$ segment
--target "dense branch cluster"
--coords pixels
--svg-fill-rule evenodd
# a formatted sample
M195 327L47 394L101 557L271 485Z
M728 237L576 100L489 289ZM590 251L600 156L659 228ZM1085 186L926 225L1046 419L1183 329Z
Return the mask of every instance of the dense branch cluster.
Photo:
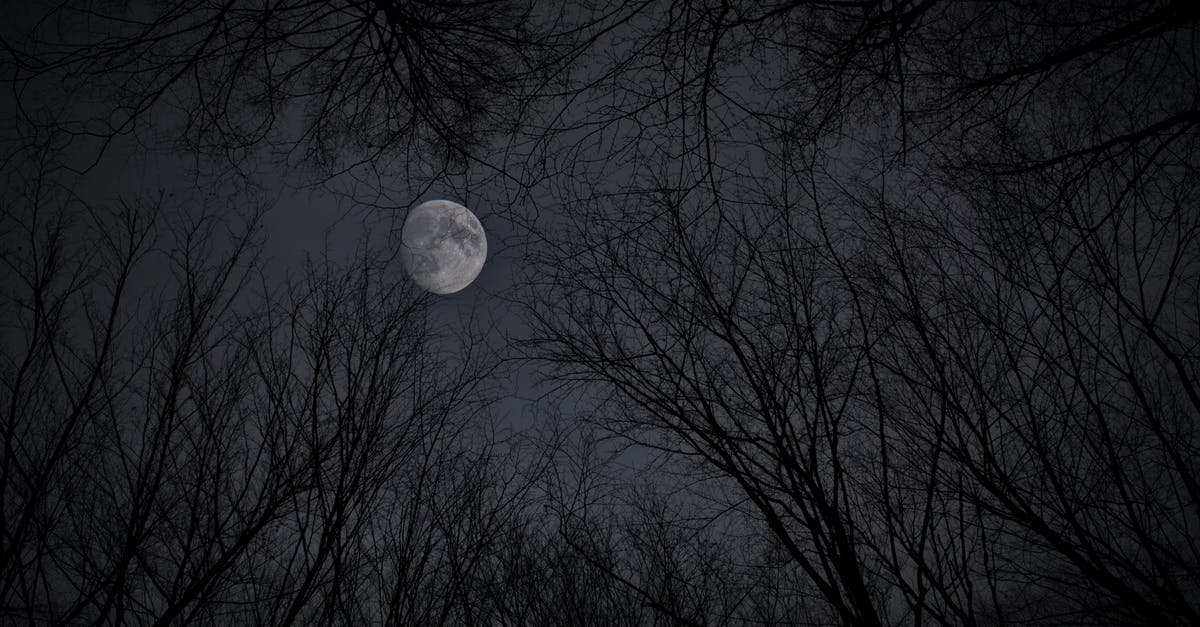
M73 134L100 139L105 147L114 138L138 131L156 111L172 140L188 148L238 161L263 144L278 146L296 158L334 169L362 160L421 157L432 162L467 160L533 96L533 88L557 71L555 52L568 39L537 29L548 20L526 3L497 0L478 2L449 1L239 2L198 0L116 10L104 3L74 3L59 7L30 30L28 52L15 52L9 59L11 77L37 105L21 111L33 124L63 126ZM81 97L98 105L57 115L49 113L60 98Z

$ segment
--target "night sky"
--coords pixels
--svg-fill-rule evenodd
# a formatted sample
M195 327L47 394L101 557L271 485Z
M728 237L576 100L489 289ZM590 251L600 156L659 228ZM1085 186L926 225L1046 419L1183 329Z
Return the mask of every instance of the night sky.
M7 6L0 28L0 169L0 625L1194 625L1200 622L1200 6L1184 0L1068 2L617 0L92 1ZM400 263L401 230L412 207L439 198L465 205L487 232L487 263L469 287L445 296L422 291Z

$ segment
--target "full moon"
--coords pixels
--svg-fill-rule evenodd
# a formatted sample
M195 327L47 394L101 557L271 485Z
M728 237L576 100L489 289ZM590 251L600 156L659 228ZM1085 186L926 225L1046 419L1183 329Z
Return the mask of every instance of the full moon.
M449 294L457 292L468 286L479 274L486 258L487 244L483 228L476 216L463 205L447 200L431 200L420 204L409 212L401 233L401 259L408 273L421 288L436 294Z

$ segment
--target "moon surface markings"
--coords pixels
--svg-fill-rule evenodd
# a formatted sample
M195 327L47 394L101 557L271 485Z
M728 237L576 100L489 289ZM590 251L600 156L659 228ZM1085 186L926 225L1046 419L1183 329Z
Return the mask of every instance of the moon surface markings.
M420 287L435 294L450 294L464 289L478 276L486 260L487 244L483 228L476 216L461 204L446 200L430 200L412 209L406 219L401 236L401 259L407 272Z

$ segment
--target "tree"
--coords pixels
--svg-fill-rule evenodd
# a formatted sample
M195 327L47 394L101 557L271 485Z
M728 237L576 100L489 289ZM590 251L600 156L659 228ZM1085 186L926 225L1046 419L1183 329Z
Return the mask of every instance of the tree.
M997 4L979 8L931 2L842 7L799 2L759 12L725 5L697 14L708 36L680 37L679 62L662 55L661 90L638 93L604 132L617 157L591 165L589 183L563 190L560 202L573 212L543 230L545 278L529 294L537 326L529 348L553 379L591 390L598 422L619 437L657 452L727 488L727 505L772 535L827 607L830 623L1194 623L1196 505L1196 364L1195 199L1194 64L1186 54L1195 15L1180 4L1100 8L1075 22L1049 8Z
M161 624L421 622L425 624L470 621L480 555L493 551L531 482L514 450L484 429L487 395L481 392L488 361L473 352L451 357L438 351L424 299L390 267L368 254L347 266L318 261L299 280L276 286L259 262L255 213L243 225L186 210L176 214L164 198L101 208L71 198L51 170L32 167L25 192L8 196L2 227L5 272L3 393L2 534L0 606L8 622Z
M1196 60L1194 3L789 2L706 1L580 3L555 15L501 0L478 3L438 2L171 6L81 42L41 21L32 39L6 46L8 80L23 97L22 122L106 141L144 121L179 125L187 143L243 164L257 147L296 149L328 174L357 163L405 169L405 184L451 183L461 164L510 177L509 215L530 231L530 337L523 347L563 389L557 416L582 417L646 456L637 481L618 474L604 490L589 491L597 469L549 444L556 463L494 483L447 459L506 465L500 444L447 445L458 397L396 399L439 363L406 342L427 337L404 323L422 310L363 266L349 275L319 267L288 296L254 312L218 305L249 262L198 264L189 247L207 241L204 219L174 232L182 290L127 370L108 365L110 327L85 287L96 267L115 287L127 263L64 265L52 254L72 230L16 220L29 250L6 258L26 281L27 361L13 363L6 430L5 499L5 589L15 613L33 617L53 598L55 615L155 619L193 610L198 621L235 606L260 621L578 623L1063 624L1198 623L1200 499L1197 372ZM62 80L66 93L91 93L93 78L115 99L97 128L30 108L33 87ZM72 507L50 491L67 466L130 478ZM121 415L139 415L147 437L87 435ZM202 534L215 549L180 560L170 549ZM177 453L205 462L195 479L173 466ZM143 217L125 218L122 242L140 242ZM380 406L408 408L411 421L378 421ZM74 328L95 329L90 351L72 347ZM85 539L79 520L104 520L112 527ZM389 475L388 455L407 460L407 481ZM107 254L121 261L144 249L123 243ZM29 382L86 392L61 398ZM245 471L251 449L269 451L262 464ZM195 387L204 403L169 405ZM391 338L398 352L375 353L378 337ZM249 381L196 373L252 372ZM58 547L74 546L69 569Z
M362 161L373 163L403 155L415 171L428 164L444 168L474 159L495 129L509 127L539 85L554 77L569 39L550 27L559 16L536 12L532 3L511 0L463 1L416 1L243 3L199 1L150 6L116 5L104 2L48 6L6 45L9 82L22 97L18 111L24 122L63 130L75 136L99 140L101 153L114 138L156 125L171 129L169 142L205 154L214 154L238 166L262 146L277 146L286 161L298 156L328 173ZM91 110L58 106L72 97L99 104Z

